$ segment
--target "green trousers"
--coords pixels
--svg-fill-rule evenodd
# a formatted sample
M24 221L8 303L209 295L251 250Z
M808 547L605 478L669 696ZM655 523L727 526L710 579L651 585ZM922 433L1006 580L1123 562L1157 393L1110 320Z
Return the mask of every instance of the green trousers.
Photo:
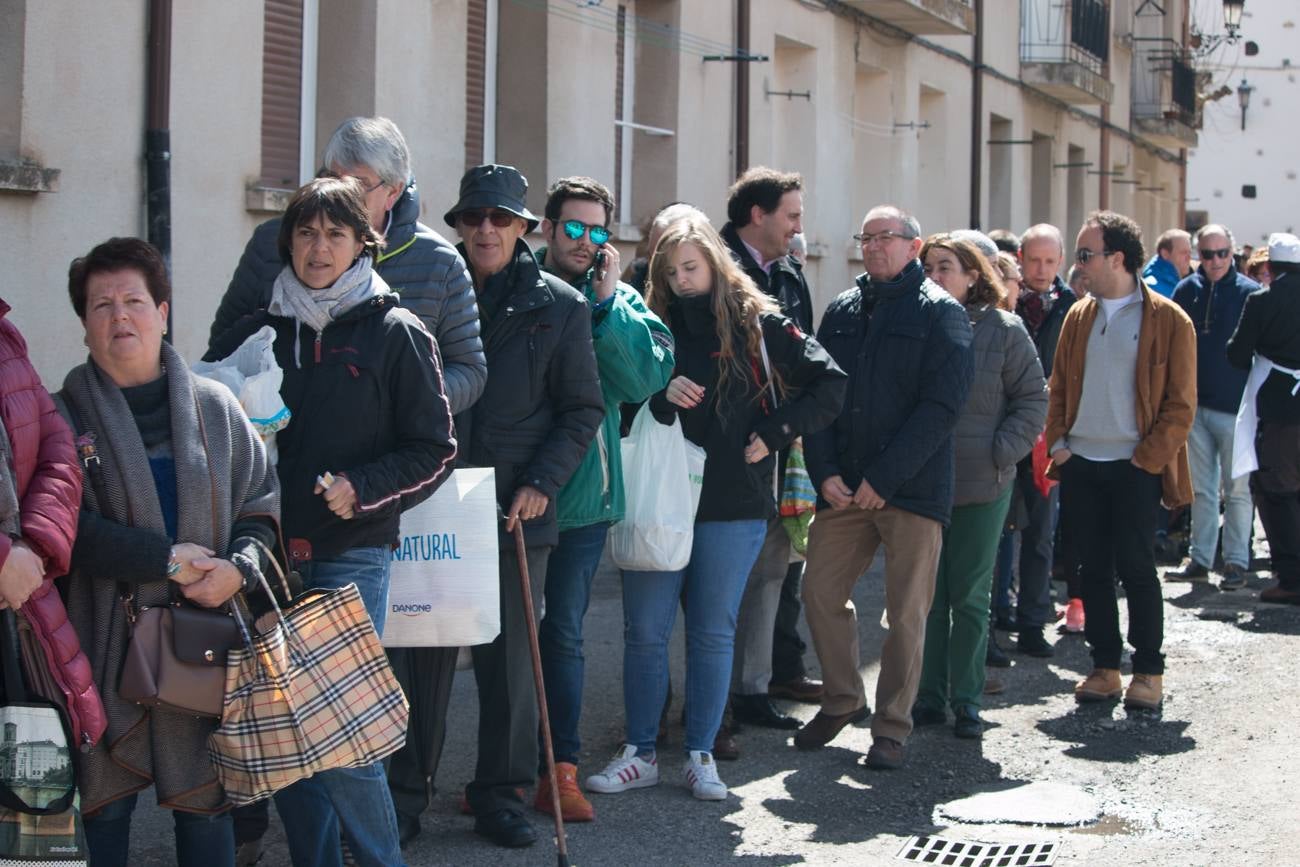
M953 510L950 526L944 532L933 601L926 623L922 673L916 705L930 709L943 709L946 704L956 710L963 706L981 708L985 678L985 657L989 625L989 608L993 569L1013 486L1009 487L997 500L988 503L957 506Z

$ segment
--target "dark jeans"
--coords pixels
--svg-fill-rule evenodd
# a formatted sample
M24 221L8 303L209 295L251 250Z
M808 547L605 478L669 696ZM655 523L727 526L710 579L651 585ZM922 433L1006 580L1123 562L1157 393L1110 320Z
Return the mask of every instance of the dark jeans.
M789 564L781 589L774 626L771 682L783 683L802 679L807 672L804 662L804 654L808 648L798 632L798 622L802 612L801 593L804 562L800 561Z
M1300 592L1300 425L1260 421L1256 439L1256 452L1260 468L1251 476L1251 488L1269 546L1273 576L1286 591Z
M1080 556L1082 596L1086 614L1085 636L1091 647L1095 668L1119 669L1123 650L1114 582L1116 573L1125 588L1129 616L1128 640L1134 649L1132 660L1133 673L1163 674L1163 600L1155 563L1154 543L1161 493L1161 477L1145 472L1128 461L1091 461L1075 455L1061 466L1061 496L1068 501L1067 513L1072 519Z
M407 737L404 746L385 761L389 791L397 813L417 818L429 806L432 794L436 791L435 778L445 740L447 712L459 649L455 647L388 648L387 654L394 673L408 700L410 708Z
M545 614L539 628L539 641L555 762L577 764L581 745L579 730L585 671L585 658L583 652L583 621L589 605L593 580L601 560L609 527L607 521L561 532L557 546L551 551L546 572L545 597ZM539 766L539 773L545 773L543 760Z
M1026 458L1017 465L1016 487L1026 506L1027 520L1021 531L1021 544L1019 562L1019 589L1017 600L1016 619L1019 625L1039 628L1054 620L1050 581L1059 486L1051 489L1047 497L1043 497L1035 485L1031 458Z
M538 736L539 716L517 556L512 539L502 543L499 559L500 591L500 633L493 642L472 647L472 651L479 701L476 777L466 788L467 800L476 815L482 816L504 809L522 811L522 803L515 789L533 785L538 767ZM552 546L528 546L526 553L534 611L540 610Z
M181 867L224 867L234 864L235 848L230 812L210 816L173 810L177 865ZM84 829L91 862L97 867L125 867L129 862L129 840L132 815L137 803L137 794L132 794L110 803L95 814L84 817Z

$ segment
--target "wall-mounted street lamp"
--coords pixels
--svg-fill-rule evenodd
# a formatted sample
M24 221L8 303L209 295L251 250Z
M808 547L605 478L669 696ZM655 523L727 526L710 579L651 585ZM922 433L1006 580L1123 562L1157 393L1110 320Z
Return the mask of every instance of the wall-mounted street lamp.
M1193 26L1191 31L1189 43L1195 54L1203 56L1212 52L1222 44L1236 44L1240 38L1241 23L1245 0L1224 0L1224 32L1208 34L1200 31Z
M1251 94L1256 87L1249 84L1244 77L1236 90L1241 111L1241 129L1244 131L1246 127L1246 116L1250 101Z

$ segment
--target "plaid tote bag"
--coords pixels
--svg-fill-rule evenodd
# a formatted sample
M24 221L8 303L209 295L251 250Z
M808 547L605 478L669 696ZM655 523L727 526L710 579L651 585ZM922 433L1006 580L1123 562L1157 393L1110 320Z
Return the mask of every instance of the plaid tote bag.
M324 770L369 765L399 750L405 742L409 707L354 584L338 590L308 590L283 611L278 607L260 620L271 622L266 628L244 631L247 647L229 650L223 712L220 726L209 738L209 754L229 800L236 805L252 803Z

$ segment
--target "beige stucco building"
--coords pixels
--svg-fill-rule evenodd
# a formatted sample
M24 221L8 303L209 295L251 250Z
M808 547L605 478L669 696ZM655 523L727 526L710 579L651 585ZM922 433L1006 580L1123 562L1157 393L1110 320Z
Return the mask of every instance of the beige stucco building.
M284 203L279 191L312 175L320 147L339 120L354 114L387 114L410 141L426 222L438 229L465 167L485 159L516 164L532 181L531 207L540 212L546 183L568 173L592 174L619 193L618 237L631 246L639 226L667 201L691 201L722 222L726 190L741 163L801 170L807 181L805 228L811 250L808 272L819 309L860 271L851 237L869 205L889 201L916 212L926 232L968 226L1022 230L1032 222L1053 221L1072 238L1087 211L1106 205L1137 217L1150 237L1183 221L1184 150L1197 140L1181 62L1188 0L1143 3L1139 0L374 0L187 0L171 9L169 65L170 192L176 345L195 358L251 228ZM2 291L48 385L55 386L84 350L64 289L69 260L111 235L147 233L145 142L151 18L167 0L0 0L0 252L7 274Z

